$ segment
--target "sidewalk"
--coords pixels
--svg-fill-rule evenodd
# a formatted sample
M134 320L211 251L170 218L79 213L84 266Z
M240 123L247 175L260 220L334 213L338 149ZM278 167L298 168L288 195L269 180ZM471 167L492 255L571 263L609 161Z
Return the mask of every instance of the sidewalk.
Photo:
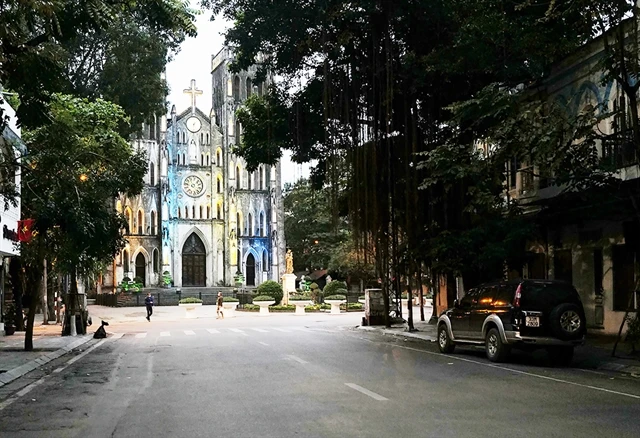
M54 323L49 325L42 325L42 315L37 315L34 328L33 343L34 351L24 351L25 332L17 332L13 335L0 337L0 387L9 383L45 364L62 356L93 339L91 334L73 337L69 336L61 337L61 326Z
M586 344L576 349L572 366L576 368L612 371L628 374L634 377L640 378L640 354L633 355L629 354L629 347L623 343L619 343L616 352L616 357L611 356L616 337L587 334ZM360 330L377 331L389 335L411 338L433 343L437 342L436 326L425 321L414 320L414 327L416 331L411 332L407 331L407 324L393 325L390 329L383 326L358 326Z

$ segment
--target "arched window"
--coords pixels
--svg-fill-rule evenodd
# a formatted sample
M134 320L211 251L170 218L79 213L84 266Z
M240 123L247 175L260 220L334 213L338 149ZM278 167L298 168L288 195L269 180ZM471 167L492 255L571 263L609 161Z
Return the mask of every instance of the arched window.
M209 145L210 145L210 136L208 132L206 135L206 144Z
M141 210L138 211L137 222L137 234L142 235L143 233L143 211Z
M211 208L208 204L207 209L207 219L210 219Z
M262 270L266 272L267 270L268 272L268 255L267 250L263 250L262 257Z
M201 156L201 166L204 166L204 153L202 153Z
M208 152L206 155L206 165L207 167L210 166L210 155Z
M239 101L240 99L240 80L239 76L235 76L234 78L233 87L233 97L235 101Z
M246 81L246 95L248 99L251 96L252 92L252 85L251 78L247 78Z
M259 233L260 237L264 237L265 236L264 232L265 232L264 216L264 212L262 212L260 213L259 226Z
M204 218L203 213L203 206L201 206L203 205L199 206L199 214L200 219L203 219Z
M222 180L220 176L218 176L217 179L217 193L222 193Z
M125 211L125 215L126 221L127 231L126 229L127 234L130 234L134 232L134 229L132 221L132 214L131 210L127 207Z
M247 170L245 170L244 173L243 178L244 176L243 181L245 185L243 187L246 189L248 187L249 183L249 175Z
M185 206L185 218L188 219L189 217L188 206Z
M150 162L149 169L150 181L150 185L155 185L155 172L154 163L152 162Z
M238 237L242 236L242 215L239 211L237 214L236 227L237 228L236 232Z
M159 253L157 248L154 248L153 253L153 258L152 256L153 264L153 271L154 273L158 273L159 269Z
M123 250L123 270L125 274L129 272L129 255L127 249Z
M217 205L217 218L219 219L223 219L222 216L222 210L221 205L219 202Z
M155 211L152 211L150 217L151 215L151 235L156 235L156 215Z
M186 155L183 151L182 157L182 161L183 163L181 164L185 165L187 164L186 159Z
M254 235L253 230L253 218L251 213L248 214L247 225L247 234L248 236L252 236Z
M182 132L182 143L185 144L186 144L186 133L184 132Z
M177 165L179 166L180 164L180 154L178 154L176 160Z
M220 149L217 149L216 154L216 162L217 166L222 166L221 151Z
M201 132L200 137L200 144L201 146L204 145L204 134L205 133Z
M242 266L241 257L241 253L240 249L237 249L237 267L238 271L241 271Z
M235 128L235 136L236 140L235 141L236 144L240 144L241 142L241 125L239 121L237 120L236 119Z
M259 184L260 190L264 190L264 173L265 169L264 166L260 166L259 173L260 171L260 186Z
M178 207L178 218L182 218L182 211L181 207Z
M192 218L195 219L196 219L196 210L195 206L196 205L192 206Z
M253 177L253 172L249 173L248 174L248 179L247 177L248 183L248 189L251 190L253 189L253 180L252 175Z
M240 168L238 165L236 168L236 178L235 176L236 182L236 189L241 189L241 173Z
M261 188L260 185L260 174L261 170L259 168L258 171L254 173L255 180L254 184L254 188L255 190L259 190Z

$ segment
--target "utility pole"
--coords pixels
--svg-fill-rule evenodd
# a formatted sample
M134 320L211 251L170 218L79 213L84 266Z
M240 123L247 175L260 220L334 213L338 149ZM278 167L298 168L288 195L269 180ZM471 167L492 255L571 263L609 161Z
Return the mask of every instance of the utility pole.
M42 292L42 304L44 317L43 318L43 325L49 325L48 303L48 299L47 292L48 294L47 281L48 276L47 273L47 262L44 258L43 265L43 269Z

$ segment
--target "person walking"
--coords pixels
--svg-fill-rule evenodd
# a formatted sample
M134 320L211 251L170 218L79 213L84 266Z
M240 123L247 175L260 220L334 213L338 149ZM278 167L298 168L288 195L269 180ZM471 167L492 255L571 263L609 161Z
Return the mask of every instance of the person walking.
M217 319L224 319L223 308L223 297L221 292L218 292L217 303Z
M145 297L145 302L147 313L146 319L150 322L150 316L152 315L153 311L154 300L150 292L148 292L146 299Z

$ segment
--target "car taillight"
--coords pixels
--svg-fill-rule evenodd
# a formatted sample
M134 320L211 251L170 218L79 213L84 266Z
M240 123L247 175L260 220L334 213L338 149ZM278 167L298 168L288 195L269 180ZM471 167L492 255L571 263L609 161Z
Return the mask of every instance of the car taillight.
M516 290L513 301L513 306L517 308L521 307L520 306L521 294L521 284L519 284Z

